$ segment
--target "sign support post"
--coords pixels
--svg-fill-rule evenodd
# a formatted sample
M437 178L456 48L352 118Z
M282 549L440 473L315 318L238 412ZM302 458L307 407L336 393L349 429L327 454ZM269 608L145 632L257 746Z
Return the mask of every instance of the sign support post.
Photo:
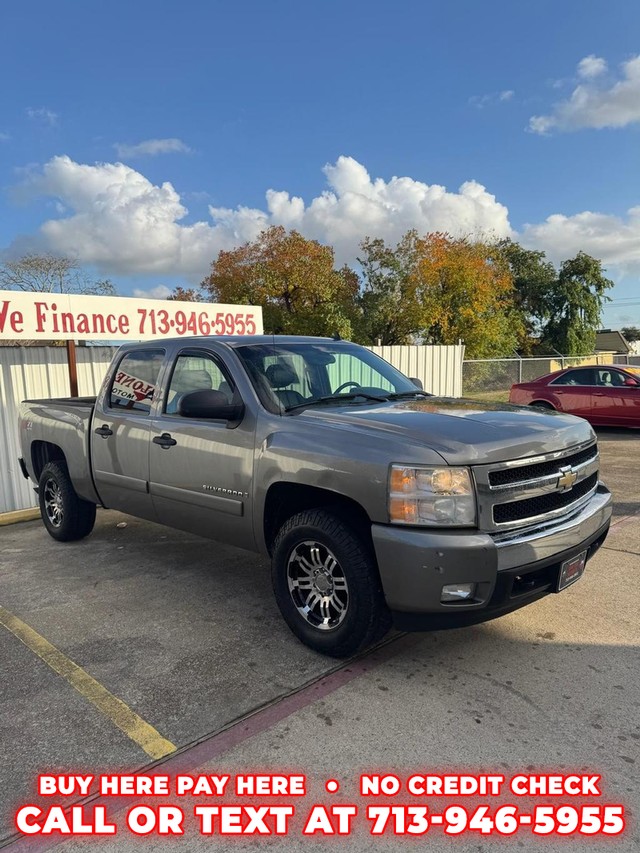
M67 340L66 344L68 365L68 369L70 392L70 397L78 397L78 384L77 371L76 348L75 340Z

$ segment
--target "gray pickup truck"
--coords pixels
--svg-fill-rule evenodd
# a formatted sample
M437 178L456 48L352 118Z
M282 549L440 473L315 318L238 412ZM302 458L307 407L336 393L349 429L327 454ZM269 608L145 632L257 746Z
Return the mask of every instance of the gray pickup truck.
M599 479L599 457L595 435L586 420L541 410L433 397L372 352L349 342L320 338L259 336L168 340L123 346L116 354L97 398L34 400L23 403L20 415L22 470L37 485L43 522L50 535L61 541L77 540L92 532L97 504L271 556L274 594L285 621L301 642L332 656L348 656L380 638L393 623L403 630L423 630L470 624L496 617L568 586L582 575L586 561L605 540L610 523L611 495Z

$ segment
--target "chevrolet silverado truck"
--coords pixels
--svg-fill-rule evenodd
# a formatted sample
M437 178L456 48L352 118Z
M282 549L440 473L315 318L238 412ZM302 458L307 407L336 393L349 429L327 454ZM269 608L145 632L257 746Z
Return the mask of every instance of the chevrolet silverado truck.
M117 351L97 397L24 401L20 413L21 469L37 486L42 518L49 535L60 541L77 540L91 533L99 505L270 556L273 588L282 616L299 640L328 656L348 656L380 639L393 623L401 630L424 630L471 624L499 616L569 586L582 575L586 562L606 539L611 517L611 495L599 478L599 457L595 433L584 419L530 408L434 397L369 350L347 341L287 336L185 338L125 345Z

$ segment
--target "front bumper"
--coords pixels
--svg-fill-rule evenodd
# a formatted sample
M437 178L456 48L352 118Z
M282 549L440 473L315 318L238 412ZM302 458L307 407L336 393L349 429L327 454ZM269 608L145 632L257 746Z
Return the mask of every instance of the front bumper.
M478 532L429 530L387 525L372 525L372 536L386 601L394 616L394 625L403 630L423 630L460 626L488 620L521 607L555 590L561 563L587 550L589 559L605 540L609 528L612 510L612 497L602 483L591 499L577 514L551 525L524 532L496 535ZM443 585L471 582L478 584L474 601L443 604L440 600Z

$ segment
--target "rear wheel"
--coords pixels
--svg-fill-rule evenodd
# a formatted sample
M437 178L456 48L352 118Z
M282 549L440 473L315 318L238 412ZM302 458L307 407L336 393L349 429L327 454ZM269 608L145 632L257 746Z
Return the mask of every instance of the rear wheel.
M45 464L39 479L39 500L41 516L45 527L50 535L58 541L75 541L83 538L91 532L94 526L97 506L78 497L71 482L65 462L56 461Z
M545 401L535 401L529 404L532 407L536 407L542 409L554 411L556 410L552 404Z
M316 651L335 657L347 657L378 640L389 630L391 620L385 601L376 564L371 551L353 529L327 510L317 509L299 513L288 520L278 533L273 551L272 580L275 597L283 617L294 634L304 643Z

